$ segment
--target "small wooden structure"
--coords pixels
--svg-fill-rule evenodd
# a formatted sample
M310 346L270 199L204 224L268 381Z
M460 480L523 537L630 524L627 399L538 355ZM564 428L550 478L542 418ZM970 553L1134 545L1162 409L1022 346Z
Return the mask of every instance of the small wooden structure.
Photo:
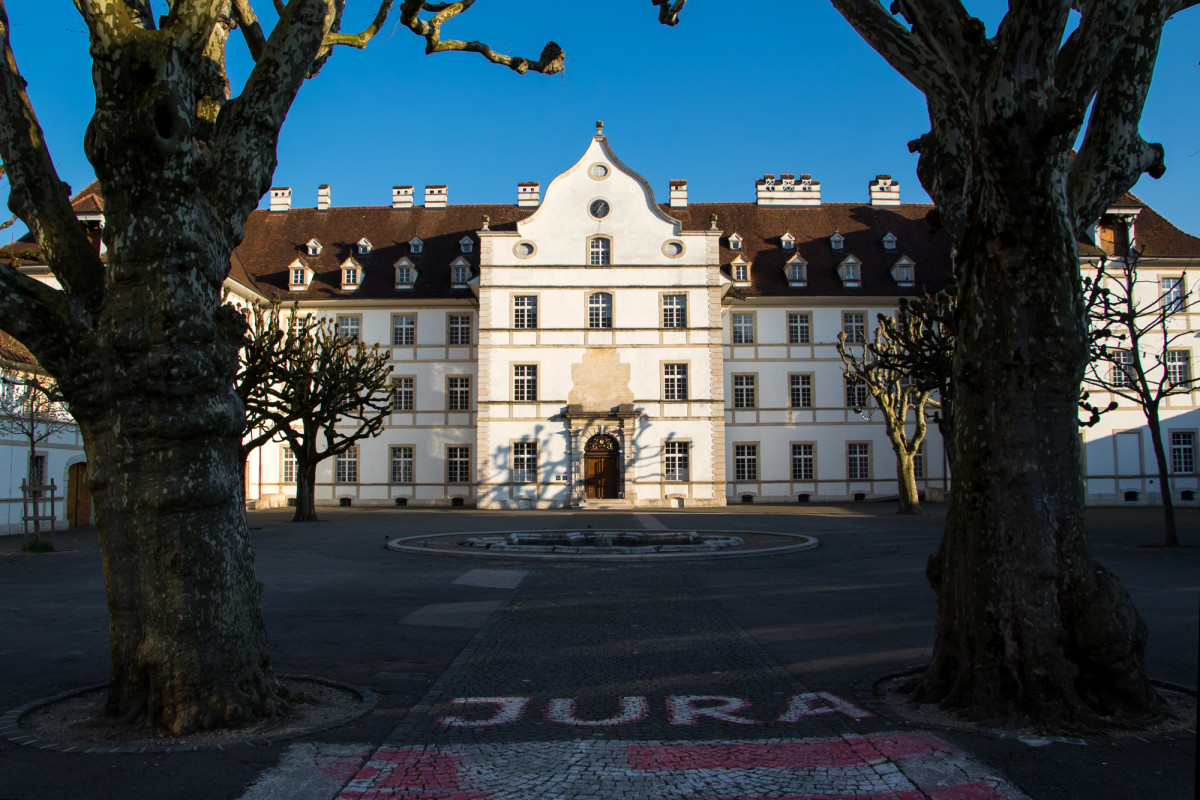
M22 519L24 527L23 540L23 547L28 547L29 541L30 523L33 523L34 542L40 542L41 536L41 522L47 519L50 523L50 545L53 550L56 527L55 505L57 488L53 479L48 485L32 484L22 478L21 489L23 500L23 510ZM49 504L49 514L41 513L47 500Z

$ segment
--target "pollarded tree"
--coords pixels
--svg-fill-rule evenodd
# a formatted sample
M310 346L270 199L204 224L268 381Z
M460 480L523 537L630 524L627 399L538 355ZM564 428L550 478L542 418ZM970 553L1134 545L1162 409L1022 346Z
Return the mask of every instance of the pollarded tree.
M39 471L38 445L73 427L74 422L64 407L52 381L30 368L20 372L0 373L0 432L21 437L28 443L28 453L26 479L30 485L44 485L47 477ZM33 546L41 546L40 523L42 497L34 494L33 501L34 527Z
M1164 26L1170 16L1198 0L1013 0L993 36L958 0L830 0L866 41L926 97L932 130L910 145L921 154L917 173L957 246L958 339L954 362L955 477L944 537L927 570L939 602L933 661L916 689L918 699L965 711L974 718L1031 720L1044 728L1086 728L1112 718L1134 722L1159 713L1161 706L1146 676L1143 652L1148 632L1117 577L1090 557L1085 544L1077 402L1089 347L1077 252L1078 236L1144 173L1162 175L1164 149L1144 141L1137 130ZM1086 132L1074 156L1073 149L1086 122Z
M875 330L871 341L864 343L861 353L855 354L853 346L847 343L846 332L839 333L836 348L843 362L848 380L859 382L865 387L883 416L885 431L896 457L900 514L919 514L919 499L913 459L923 443L928 425L924 411L930 399L930 390L916 385L909 379L909 373L888 356L896 356L904 344L891 336L888 328L881 324ZM907 430L910 411L913 417L912 433Z
M1176 528L1167 452L1161 429L1161 409L1164 400L1170 396L1191 394L1200 384L1200 379L1191 372L1191 352L1187 342L1195 336L1184 322L1186 315L1196 310L1197 300L1186 295L1183 276L1169 276L1156 281L1138 281L1138 268L1141 254L1132 248L1127 256L1114 262L1103 260L1098 264L1096 274L1085 281L1090 297L1089 310L1093 327L1092 356L1086 376L1087 383L1140 406L1146 418L1157 465L1164 518L1164 545L1172 548L1180 544ZM1108 268L1115 262L1116 270Z
M386 422L391 410L390 353L378 345L367 347L354 336L340 334L330 320L321 320L308 330L295 334L296 346L273 356L269 382L263 388L263 397L258 412L273 434L287 442L296 461L296 522L315 521L315 471L321 461L347 452L361 440L375 436ZM358 478L345 475L340 482L356 482Z
M242 409L231 384L246 321L221 303L221 286L247 217L270 186L280 129L299 88L336 45L365 46L386 21L394 2L382 0L374 22L360 34L338 33L344 0L276 0L279 19L268 35L256 18L251 0L164 0L168 11L156 22L149 0L75 0L89 34L96 107L83 144L105 196L104 261L71 211L68 188L58 177L12 49L6 7L0 0L0 157L11 185L9 207L26 224L60 289L35 281L9 265L0 265L0 327L22 341L56 380L83 434L104 564L110 614L111 677L106 711L122 719L155 721L177 733L256 720L283 707L270 667L244 511L240 502ZM426 52L469 51L521 73L561 71L564 52L551 42L537 60L499 54L484 43L441 39L442 26L474 1L447 4L401 0L399 23L425 40ZM235 27L241 30L254 63L240 94L232 98L226 71L226 41ZM676 22L677 3L656 3L669 22Z

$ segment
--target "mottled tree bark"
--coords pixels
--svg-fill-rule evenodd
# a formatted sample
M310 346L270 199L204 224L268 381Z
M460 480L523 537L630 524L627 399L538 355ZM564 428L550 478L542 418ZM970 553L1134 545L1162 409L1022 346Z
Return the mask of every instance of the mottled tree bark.
M1165 20L1195 0L1135 0L1082 4L1077 26L1069 33L1071 2L1014 3L993 36L955 0L900 0L888 8L876 0L831 0L867 41L927 97L932 130L911 146L921 154L918 174L956 243L958 275L957 344L954 356L954 484L943 541L927 569L939 603L933 660L915 695L982 720L1033 723L1044 729L1087 729L1115 720L1132 725L1158 715L1161 708L1144 672L1145 627L1118 579L1088 556L1083 529L1083 490L1077 417L1080 382L1088 353L1076 238L1143 173L1162 174L1162 148L1142 141L1137 129ZM1072 146L1085 121L1088 133L1072 162Z

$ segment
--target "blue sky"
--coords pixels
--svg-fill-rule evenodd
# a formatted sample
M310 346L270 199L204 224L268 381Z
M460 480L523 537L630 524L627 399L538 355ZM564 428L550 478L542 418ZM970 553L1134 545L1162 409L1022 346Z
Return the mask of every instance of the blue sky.
M868 181L880 172L899 179L904 201L928 202L915 176L916 159L906 145L929 128L923 98L873 53L825 0L783 0L747 3L689 0L679 27L660 27L650 0L483 0L443 29L443 38L480 39L505 52L537 57L547 39L556 40L567 53L567 70L558 76L518 75L470 53L423 54L423 41L391 20L365 52L341 47L319 76L304 86L283 128L274 185L293 187L293 205L315 206L317 185L329 183L336 206L390 204L392 185L448 184L450 203L514 203L518 181L548 181L579 158L600 119L619 157L649 180L659 201L666 201L668 180L687 179L691 201L753 201L755 180L765 173L810 173L821 182L825 201L866 201ZM82 149L83 134L94 102L85 30L70 0L9 0L8 7L14 49L61 176L77 191L94 177ZM1144 177L1134 191L1183 229L1200 235L1200 207L1193 200L1200 182L1200 65L1200 8L1169 23L1142 126L1143 136L1166 145L1168 172L1160 181ZM375 13L376 0L349 0L344 31L362 28ZM239 32L229 41L234 90L250 68ZM992 23L1004 5L993 0L967 4ZM271 2L256 0L260 16L269 21ZM19 227L0 233L0 243L21 232Z

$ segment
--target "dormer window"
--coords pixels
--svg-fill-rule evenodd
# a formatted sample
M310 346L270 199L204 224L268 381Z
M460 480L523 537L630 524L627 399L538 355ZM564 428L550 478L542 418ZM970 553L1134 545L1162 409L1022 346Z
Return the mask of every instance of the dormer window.
M395 285L397 289L410 289L414 286L417 271L411 261L406 258L402 258L394 264L395 272Z
M468 236L461 238L459 245L462 253L469 253L473 252L474 241Z
M804 288L807 283L807 263L797 255L789 259L785 266L785 273L790 287Z
M837 272L844 286L848 288L858 288L861 284L861 262L852 255L846 258L837 268Z
M1096 245L1107 255L1123 258L1127 255L1130 246L1129 225L1126 219L1112 215L1105 215L1096 226Z
M297 258L288 266L288 287L289 291L303 291L307 289L313 273L301 259Z
M830 238L831 249L838 250L843 249L844 237L840 232L836 231Z
M742 248L742 242L743 240L741 236L735 232L729 236L728 243L729 241L729 249L735 251L740 251Z
M786 251L790 251L794 249L795 245L795 237L790 234L790 232L786 232L780 237L781 248Z
M457 287L465 286L470 279L470 266L465 260L460 257L451 264L451 280L453 285Z
M342 279L340 287L344 290L353 290L357 289L360 283L362 274L361 267L354 259L348 258L340 267Z
M409 241L410 253L415 254L420 254L423 250L423 241L418 237L414 237Z
M365 255L370 253L373 248L372 243L365 237L364 237L358 241L356 245L357 251L359 255Z
M731 264L731 272L733 279L736 283L749 283L749 263L739 255Z
M320 242L314 238L306 242L306 253L310 256L318 256L322 250L322 246Z
M889 232L883 237L882 242L885 249L890 250L895 250L897 242L897 237L893 234Z
M902 256L893 266L890 271L897 285L903 287L913 287L915 280L915 263L906 256Z

